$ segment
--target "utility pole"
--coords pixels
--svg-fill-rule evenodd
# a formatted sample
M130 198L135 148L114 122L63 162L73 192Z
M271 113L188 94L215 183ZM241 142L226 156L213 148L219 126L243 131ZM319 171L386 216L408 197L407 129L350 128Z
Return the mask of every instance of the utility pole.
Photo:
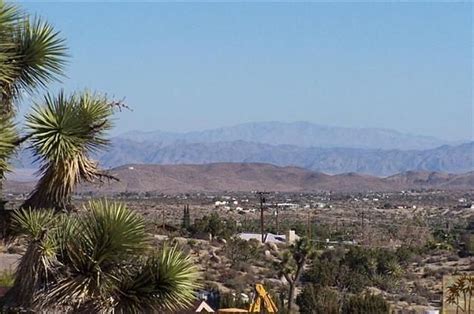
M279 219L278 215L279 217L278 206L275 210L276 227L276 233L278 236L279 232Z
M266 237L264 233L264 205L266 201L264 195L269 193L265 192L257 192L255 193L259 196L260 206L260 220L261 238L262 244L265 243Z
M307 236L308 240L311 240L312 233L311 218L311 211L308 211L307 224Z
M165 208L163 208L162 211L162 228L164 232L165 229Z

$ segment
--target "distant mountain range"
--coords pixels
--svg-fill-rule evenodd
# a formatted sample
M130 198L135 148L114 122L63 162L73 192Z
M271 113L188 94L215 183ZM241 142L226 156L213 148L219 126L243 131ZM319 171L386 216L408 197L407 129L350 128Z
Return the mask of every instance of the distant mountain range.
M384 178L350 173L335 175L329 175L296 167L279 167L274 165L257 163L215 163L202 165L127 165L112 169L108 172L121 180L99 185L86 184L79 187L78 192L93 192L101 194L107 194L125 192L153 192L170 193L241 191L253 191L258 190L288 192L313 192L324 191L347 192L384 191L397 191L415 189L472 190L474 186L474 172L462 174L453 174L434 172L407 172ZM31 182L19 182L10 177L5 186L7 192L30 192L35 184Z
M294 166L325 173L334 174L353 172L378 176L387 176L408 171L430 171L456 173L464 173L474 170L474 142L450 145L441 140L429 137L409 135L389 130L375 129L356 129L322 126L304 122L288 123L266 122L244 124L232 127L196 132L183 133L155 132L130 132L113 138L110 149L96 156L103 167L112 168L127 164L203 164L224 162L245 163L266 163L282 166ZM32 168L32 159L28 153L21 153L15 165L20 168Z
M451 143L432 137L406 134L387 129L365 128L349 128L320 125L307 122L257 122L241 124L234 126L193 132L179 133L156 131L149 132L133 131L120 135L119 138L138 142L150 142L163 145L167 145L178 142L197 143L208 143L241 141L275 145L290 145L304 147L316 147L333 148L337 147L373 149L425 149L432 148Z

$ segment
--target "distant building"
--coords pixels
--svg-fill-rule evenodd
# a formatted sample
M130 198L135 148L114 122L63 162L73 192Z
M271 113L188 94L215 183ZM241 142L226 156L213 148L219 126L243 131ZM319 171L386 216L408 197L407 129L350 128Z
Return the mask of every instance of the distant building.
M278 203L277 206L278 208L287 209L297 209L299 207L298 204L292 203Z
M265 243L274 243L279 244L288 243L290 244L301 238L295 233L295 231L290 229L286 235L279 235L271 233L267 233ZM261 242L261 234L259 233L241 233L237 235L240 239L242 239L248 241L252 239L257 240L257 241Z

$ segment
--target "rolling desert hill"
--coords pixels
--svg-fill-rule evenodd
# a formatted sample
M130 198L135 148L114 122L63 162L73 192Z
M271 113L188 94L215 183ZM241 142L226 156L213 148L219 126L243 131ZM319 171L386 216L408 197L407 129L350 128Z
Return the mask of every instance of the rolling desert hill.
M250 191L259 190L289 192L312 192L325 191L348 192L383 191L395 191L416 189L474 190L474 172L462 174L453 174L423 171L419 172L411 171L384 178L352 173L333 175L310 171L296 167L279 167L271 164L253 163L214 163L202 165L145 165L135 164L123 166L109 170L109 174L116 177L121 181L105 183L98 185L85 184L80 187L78 192L93 192L99 194L109 194L123 192L159 192L168 194L193 192ZM27 192L32 190L33 182L16 182L12 176L6 183L6 192Z

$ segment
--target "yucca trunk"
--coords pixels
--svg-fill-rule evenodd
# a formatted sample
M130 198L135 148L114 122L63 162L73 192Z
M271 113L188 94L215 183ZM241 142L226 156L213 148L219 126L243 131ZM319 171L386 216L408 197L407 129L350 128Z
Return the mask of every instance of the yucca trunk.
M10 309L25 310L30 310L34 305L34 301L35 295L43 281L42 279L44 265L41 265L43 254L42 243L46 236L46 232L43 232L40 237L29 244L26 251L21 259L19 264L16 270L16 274L14 284L11 289L9 289L4 299L5 306Z
M91 182L101 176L97 168L97 164L81 154L75 158L63 160L48 165L45 170L35 189L28 199L23 203L22 208L33 208L37 209L44 208L53 208L56 210L66 210L71 209L71 198L77 184L82 181Z

